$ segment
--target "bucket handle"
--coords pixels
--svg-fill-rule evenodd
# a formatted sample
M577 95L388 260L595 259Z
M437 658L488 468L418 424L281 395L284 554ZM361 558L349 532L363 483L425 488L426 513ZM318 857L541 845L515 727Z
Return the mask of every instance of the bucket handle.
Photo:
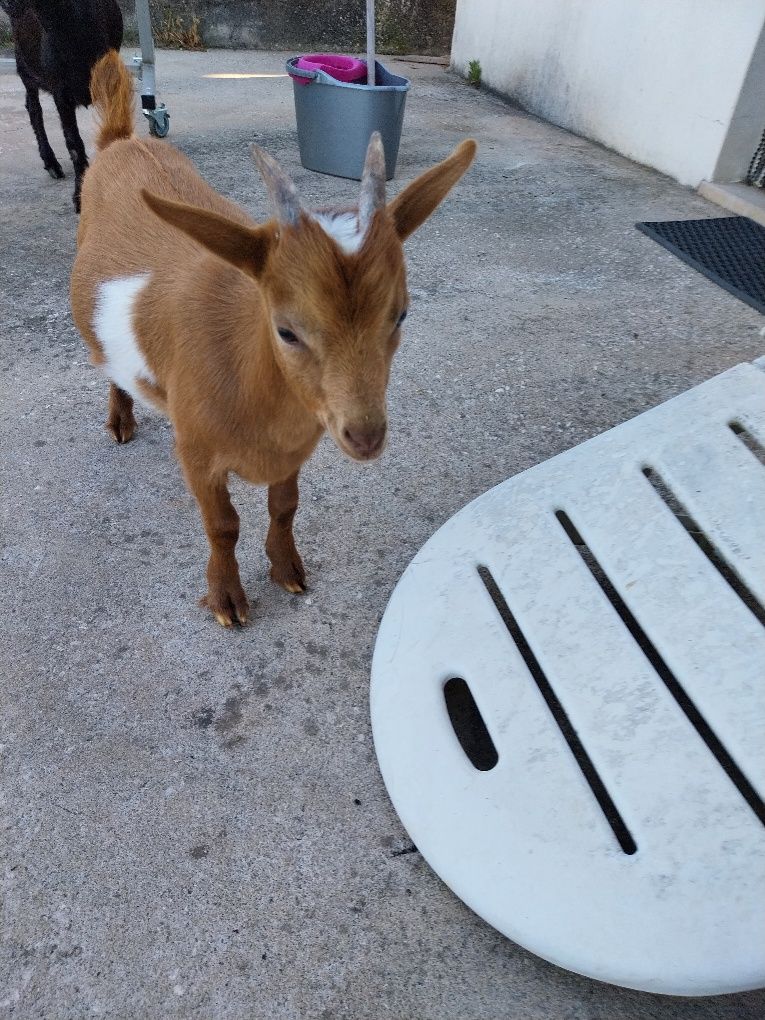
M308 84L312 81L315 81L319 76L319 72L307 69L298 68L291 59L288 63L288 73L293 77L303 79L302 84Z

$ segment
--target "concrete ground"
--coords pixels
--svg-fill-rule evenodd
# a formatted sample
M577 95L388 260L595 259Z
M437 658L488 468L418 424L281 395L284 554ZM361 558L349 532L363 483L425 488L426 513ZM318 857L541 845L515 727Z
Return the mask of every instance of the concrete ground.
M2 211L2 580L0 598L4 766L1 1015L16 1018L346 1018L350 1020L754 1020L765 1012L763 993L683 1001L622 990L562 971L511 943L470 912L416 854L385 793L372 746L367 704L370 661L378 622L399 574L426 538L462 505L498 482L763 351L762 317L689 269L634 229L636 220L715 215L719 210L671 181L471 89L438 65L389 62L412 80L395 190L470 134L481 142L477 163L436 216L408 245L412 307L390 389L392 437L383 461L363 468L349 461L326 439L305 471L296 534L311 576L309 594L292 598L266 580L264 492L236 483L243 581L256 607L250 627L227 633L199 608L207 543L172 456L170 429L158 416L142 411L136 442L119 449L104 432L106 385L88 361L70 317L66 288L76 241L70 182L53 182L42 171L11 64L0 78L0 204ZM172 115L172 138L216 187L264 217L266 200L247 151L254 138L282 161L312 204L351 200L355 184L305 172L298 162L291 88L288 79L209 80L208 72L281 72L283 54L210 52L159 54L159 83ZM65 150L50 100L44 103L52 141L63 163ZM92 119L79 116L89 140Z

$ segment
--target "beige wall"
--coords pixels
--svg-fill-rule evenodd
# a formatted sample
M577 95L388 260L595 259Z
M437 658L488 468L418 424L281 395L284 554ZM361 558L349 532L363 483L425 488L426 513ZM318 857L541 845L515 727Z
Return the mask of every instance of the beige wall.
M765 124L765 0L458 0L452 48L452 65L463 74L471 58L480 60L484 83L514 99L533 112L694 186L704 179L742 179Z

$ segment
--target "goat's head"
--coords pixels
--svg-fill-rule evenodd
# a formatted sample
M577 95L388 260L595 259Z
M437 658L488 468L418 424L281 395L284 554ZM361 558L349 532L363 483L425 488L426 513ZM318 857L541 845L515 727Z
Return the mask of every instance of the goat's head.
M294 185L274 160L255 147L253 152L272 199L277 219L259 228L247 228L214 213L162 199L144 192L144 198L156 213L218 255L254 277L260 285L269 318L269 337L275 358L289 386L331 434L338 446L356 460L372 460L383 450L386 432L386 392L392 358L399 344L401 326L407 312L408 299L402 242L427 219L472 162L477 145L471 140L463 141L448 158L416 179L387 205L385 198L385 160L380 136L375 133L369 143L357 209L308 212L301 206Z

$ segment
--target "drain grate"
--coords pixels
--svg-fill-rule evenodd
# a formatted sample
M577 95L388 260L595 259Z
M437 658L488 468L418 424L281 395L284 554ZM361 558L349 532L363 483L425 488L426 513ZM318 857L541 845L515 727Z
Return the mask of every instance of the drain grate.
M637 223L637 228L687 264L733 295L761 312L765 314L765 228L747 217L734 216L695 220Z
M373 665L371 708L376 751L390 796L410 836L427 861L467 904L506 935L554 963L596 978L649 991L693 996L738 991L765 985L765 948L760 927L765 910L765 570L765 370L745 364L495 488L459 512L421 549L398 584L380 627Z

